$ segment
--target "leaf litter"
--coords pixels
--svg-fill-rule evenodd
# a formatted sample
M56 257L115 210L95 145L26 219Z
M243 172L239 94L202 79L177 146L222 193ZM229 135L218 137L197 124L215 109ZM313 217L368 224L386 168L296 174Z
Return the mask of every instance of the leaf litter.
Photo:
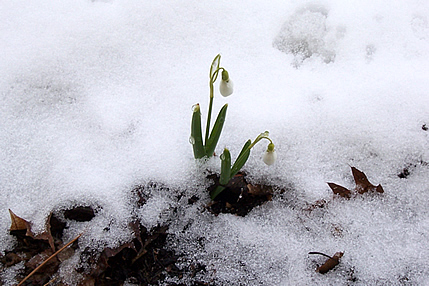
M134 239L115 248L106 247L99 253L88 247L81 251L78 265L75 270L82 276L78 285L115 285L127 282L140 285L150 285L160 283L166 279L174 277L178 281L186 276L191 278L193 285L216 285L206 281L201 281L196 277L209 276L205 265L193 262L184 267L179 267L178 262L180 255L166 245L167 238L170 234L168 224L155 226L151 229L146 228L136 218L128 225L134 234ZM27 285L42 285L48 283L57 283L54 285L69 285L60 279L57 273L61 263L70 258L80 248L76 242L80 235L66 245L71 245L66 251L63 239L63 232L67 225L63 219L81 222L89 222L97 215L97 209L89 206L77 206L62 211L61 215L52 212L47 219L45 230L39 234L33 233L31 223L15 214L10 210L11 221L10 234L16 237L18 243L13 250L5 253L0 259L4 269L11 267L24 261L25 268L16 279L22 283L26 280ZM230 214L238 216L246 216L253 208L271 200L275 194L273 186L249 183L245 173L239 172L228 184L225 190L216 200L209 203L204 208L217 217L221 213ZM370 192L383 193L381 185L376 186L370 183L366 175L355 167L351 168L356 187L351 190L333 183L328 183L334 194L349 199L359 194ZM316 268L316 272L323 274L334 270L345 252L336 252L332 257L319 252L312 252L308 254L320 254L328 258L325 262ZM144 194L145 186L138 186L133 191L137 196L136 208L146 204L147 200ZM308 212L329 207L329 201L322 199L312 204L301 209ZM219 175L214 174L207 176L213 182L207 189L208 194L219 184ZM333 235L341 236L342 230L340 225L334 225L332 229ZM187 200L189 205L195 204L200 198L194 195ZM171 282L165 285L186 285L184 284ZM58 255L64 249L64 253ZM276 193L285 192L280 190Z

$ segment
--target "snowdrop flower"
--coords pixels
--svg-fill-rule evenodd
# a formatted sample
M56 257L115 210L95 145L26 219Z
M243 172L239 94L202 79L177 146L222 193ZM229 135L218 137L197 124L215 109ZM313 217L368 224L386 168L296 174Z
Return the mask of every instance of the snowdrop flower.
M265 164L270 165L274 164L277 158L277 155L275 150L274 149L274 145L273 143L269 143L268 147L266 151L263 156L263 160Z
M226 97L232 94L233 92L233 82L230 80L228 72L224 69L222 71L222 79L219 86L220 92L222 96Z

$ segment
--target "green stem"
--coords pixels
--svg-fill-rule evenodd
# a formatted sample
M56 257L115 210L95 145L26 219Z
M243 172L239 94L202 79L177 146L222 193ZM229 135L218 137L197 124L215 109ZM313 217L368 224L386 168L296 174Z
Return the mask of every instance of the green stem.
M210 194L211 196L211 200L214 200L217 196L218 195L224 190L225 190L225 186L218 185L214 191Z
M269 136L269 132L267 131L264 132L257 136L257 137L254 141L249 147L249 149L250 149L257 144L260 140L265 139L269 140L270 143L273 143L271 139L267 136Z
M205 144L206 146L209 137L211 120L212 110L214 94L214 88L213 83L211 78L210 83L210 99L208 112L207 119L206 127L205 140Z
M211 82L213 82L217 79L213 77L213 76L215 71L219 68L220 64L221 55L219 53L213 60L210 68L209 77L212 81L213 78L215 79Z
M212 110L214 95L214 83L217 79L219 72L224 70L224 68L223 67L219 67L219 63L218 61L218 66L214 72L210 71L210 76L211 74L210 81L210 97L208 114L207 119L207 123L205 137L205 144L207 144L207 141L209 137L210 131L210 127L212 114ZM219 58L220 61L220 55L219 55L214 59Z
M210 92L210 98L209 107L206 126L205 141L206 145L209 137L212 110L214 94L214 82L216 81L220 64L221 55L219 53L213 60L211 65L210 67L209 76L210 82L209 80Z
M265 139L269 140L272 144L272 140L268 137L270 132L266 131L257 136L253 143L252 143L250 139L246 142L241 151L239 155L233 165L231 171L231 175L230 173L231 178L242 168L247 161L249 157L250 153L250 151L260 140Z

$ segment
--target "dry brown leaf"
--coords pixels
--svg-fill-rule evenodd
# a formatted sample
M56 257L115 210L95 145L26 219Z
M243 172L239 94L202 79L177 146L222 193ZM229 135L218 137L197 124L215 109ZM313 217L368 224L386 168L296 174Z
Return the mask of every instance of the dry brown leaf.
M46 250L42 252L35 255L25 263L25 266L29 269L33 270L36 268L51 256L53 253L51 249L46 249ZM57 261L52 261L51 259L50 263L52 264L52 263L56 264L57 267L59 263L58 259Z
M365 192L372 191L376 191L381 193L385 192L384 191L380 184L377 187L370 183L367 177L363 172L359 170L354 167L351 167L353 175L356 185L356 191L360 194L367 193Z
M256 196L264 196L271 197L273 193L273 191L272 187L258 184L247 184L247 186L249 194Z
M322 274L324 274L328 272L333 269L337 264L338 266L341 257L343 256L344 252L336 252L333 256L327 259L324 264L317 268L316 271Z
M44 232L35 234L31 229L31 224L29 224L26 235L33 238L33 239L42 240L47 240L53 252L54 251L55 253L55 249L54 240L50 231L51 226L50 225L50 219L52 215L53 214L50 214L47 219L45 226L45 230Z
M380 184L376 187L376 192L383 193L384 193L384 190Z
M11 224L10 231L27 230L29 226L29 223L25 220L21 218L12 212L13 211L9 209L9 211L11 219Z
M361 194L362 194L374 187L369 181L364 173L354 167L351 167L353 176L356 184L356 191Z
M129 242L124 244L123 244L118 247L114 248L106 247L103 251L103 252L106 256L108 258L112 257L116 255L124 249L127 248L133 249L136 253L137 251L133 242Z
M39 240L47 240L53 252L54 251L55 251L54 239L53 238L50 231L50 225L49 220L50 222L51 215L49 215L47 220L45 229L46 229L44 232L35 234L32 230L31 227L31 223L21 218L15 214L9 208L9 212L11 217L11 225L10 229L11 233L13 231L26 230L26 236L28 236L34 239Z
M370 183L367 177L363 172L359 170L354 167L351 167L352 172L356 186L354 190L358 193L361 194L371 191L375 191L381 193L385 192L384 191L381 185L376 186ZM336 184L332 183L327 183L334 193L346 198L351 198L352 194L352 191L346 188Z
M348 189L339 185L332 183L327 183L331 189L332 189L333 193L345 198L350 198L351 196L351 191Z

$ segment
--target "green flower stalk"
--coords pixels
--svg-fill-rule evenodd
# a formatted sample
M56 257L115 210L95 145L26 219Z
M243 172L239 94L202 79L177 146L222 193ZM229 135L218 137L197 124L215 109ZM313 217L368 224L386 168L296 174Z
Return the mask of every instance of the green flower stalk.
M221 78L220 91L223 96L228 96L233 93L232 82L230 79L228 72L222 67L220 67L220 62L221 56L219 53L214 59L211 65L209 75L209 86L210 90L209 101L209 107L208 111L206 129L204 139L204 143L202 139L201 114L199 104L196 104L193 109L193 114L191 124L191 136L190 141L193 146L194 156L195 159L199 159L205 157L209 157L213 156L216 147L221 134L226 117L226 114L228 105L226 103L220 110L212 129L210 132L214 92L214 84L217 79L220 71L222 73Z

